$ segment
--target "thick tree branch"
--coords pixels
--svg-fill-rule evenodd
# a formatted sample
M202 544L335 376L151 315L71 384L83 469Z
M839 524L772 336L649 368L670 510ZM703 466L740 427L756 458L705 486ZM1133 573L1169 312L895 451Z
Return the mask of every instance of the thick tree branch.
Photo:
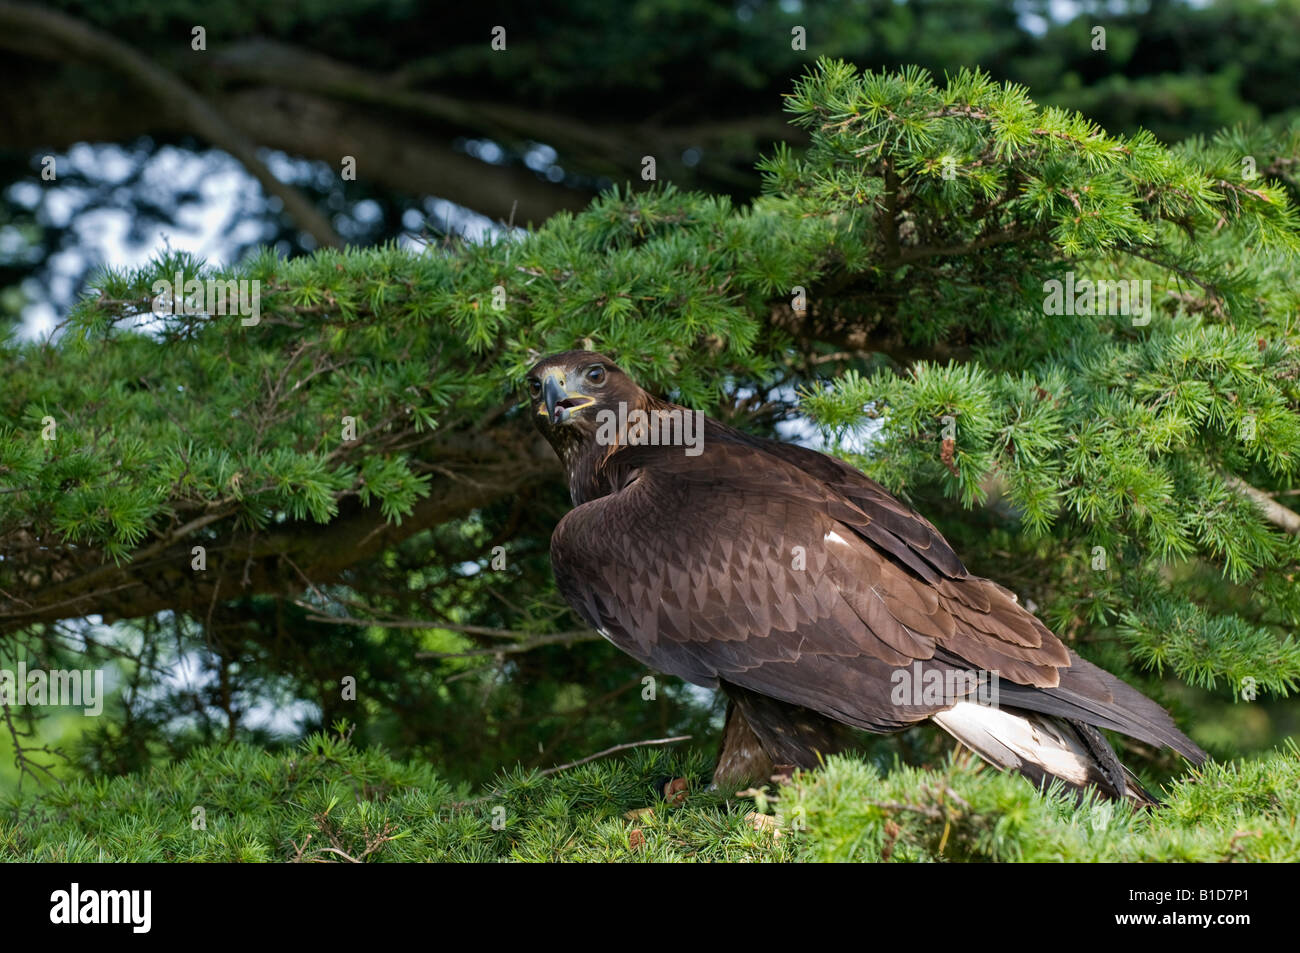
M424 529L465 516L477 508L519 493L532 484L558 476L552 451L539 437L507 427L488 435L450 434L421 455L443 461L426 494L399 525L385 521L376 505L364 507L354 499L345 501L336 517L325 525L306 520L278 524L272 532L235 528L233 513L224 513L219 521L192 520L181 534L173 529L142 545L139 556L118 566L95 549L72 546L42 547L25 556L21 577L28 584L20 599L10 594L0 598L0 634L43 621L97 614L107 622L165 610L207 612L219 593L225 600L258 593L295 594L304 589L303 575L318 585L338 580L354 565ZM206 546L208 570L191 570L192 545Z
M642 156L656 155L661 179L678 177L706 188L751 191L759 182L747 168L755 148L770 142L803 138L778 116L764 114L717 122L666 125L646 116L601 123L514 102L475 101L413 88L404 73L378 74L273 40L240 39L207 53L169 57L170 68L196 89L230 128L249 141L337 164L345 154L358 157L359 175L402 191L432 193L503 221L517 208L516 223L541 222L558 210L584 208L593 193L568 181L554 183L525 167L484 163L450 146L456 136L487 137L519 150L540 141L556 148L563 166L586 176L638 181ZM57 68L69 61L68 47L34 31L0 33L0 48L10 49L24 66L0 92L0 139L15 147L56 147L87 140L121 140L140 135L197 131L182 109L141 110L137 101L106 85L87 90L83 71ZM700 149L698 164L688 169L678 158L687 147ZM114 63L101 63L118 75L127 75ZM37 58L52 64L37 75Z
M183 121L191 131L228 152L244 165L269 193L279 198L292 219L321 245L339 247L342 242L324 216L297 190L279 181L256 155L256 145L237 130L213 107L178 77L108 34L81 21L51 10L0 0L0 35L9 36L6 46L36 40L39 46L48 49L51 44L63 53L97 64L123 75Z

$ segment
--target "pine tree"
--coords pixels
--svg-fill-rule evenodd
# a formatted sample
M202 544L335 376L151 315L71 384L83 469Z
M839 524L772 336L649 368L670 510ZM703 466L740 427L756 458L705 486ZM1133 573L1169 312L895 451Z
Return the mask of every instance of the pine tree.
M967 70L940 83L920 68L879 74L823 60L787 95L786 108L811 141L802 155L781 147L761 162L765 193L749 207L667 186L613 189L579 214L560 213L532 232L411 252L392 246L283 260L268 251L229 269L170 253L140 271L102 273L51 344L3 346L0 452L0 658L56 659L74 650L135 657L119 712L140 716L151 666L177 647L209 647L222 693L199 706L225 712L229 738L255 695L310 698L327 718L340 713L338 679L359 669L372 700L346 713L412 751L462 757L491 743L500 761L447 768L451 777L487 777L532 746L508 742L501 711L519 712L518 693L475 728L465 684L498 692L505 655L566 666L582 634L556 598L545 561L545 535L565 506L553 460L520 413L518 383L535 356L578 345L609 352L644 385L754 431L780 432L802 412L827 444L935 519L971 568L1009 585L1074 647L1186 713L1248 703L1283 725L1288 710L1263 704L1296 690L1300 514L1287 506L1300 464L1294 273L1300 242L1296 198L1300 129L1236 129L1169 149L1147 134L1112 137L1078 114L1035 105L1027 91ZM260 313L155 313L158 287L179 280L258 282ZM157 755L169 712L154 709L148 744L117 722L96 735L93 764L144 767ZM586 737L660 723L627 706ZM1193 722L1190 733L1222 758L1240 751L1235 739ZM587 674L571 669L545 691L552 711L576 707L566 692ZM108 645L72 621L94 615L132 635ZM433 655L432 671L411 665L405 630ZM221 740L222 726L206 726L197 741ZM401 689L377 705L385 680ZM438 732L461 741L439 750Z

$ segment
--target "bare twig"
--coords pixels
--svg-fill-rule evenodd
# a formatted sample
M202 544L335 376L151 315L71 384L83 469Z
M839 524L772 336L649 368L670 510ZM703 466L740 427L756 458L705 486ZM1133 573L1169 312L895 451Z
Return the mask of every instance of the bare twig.
M610 754L616 753L620 751L645 746L665 745L692 739L690 735L648 740L619 744L578 760L544 770L538 773L542 776L548 776L564 770L585 764Z
M532 636L546 638L565 638L587 635L593 638L600 638L593 630L583 630L540 636L515 630L477 625L456 623L434 619L400 619L390 620L359 618L351 616L332 616L320 614L320 607L296 599L294 604L301 608L309 610L315 614L307 617L307 621L329 624L404 629L441 629L468 634L507 639L518 639Z
M415 658L419 660L464 658L510 654L517 654L550 645L566 645L599 640L601 636L590 630L576 630L552 635L543 635L523 641L517 644L470 650L462 652L441 652L423 651L415 653ZM435 624L430 627L443 628L448 627ZM514 633L518 636L523 633Z
M1293 510L1279 503L1263 491L1247 483L1236 475L1223 473L1222 477L1228 486L1249 499L1259 507L1265 519L1289 533L1300 535L1300 514Z

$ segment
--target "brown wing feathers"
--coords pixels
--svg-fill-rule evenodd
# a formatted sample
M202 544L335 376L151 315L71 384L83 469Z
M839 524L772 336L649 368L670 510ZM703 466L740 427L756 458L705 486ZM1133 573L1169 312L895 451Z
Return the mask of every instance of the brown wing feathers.
M853 505L853 526L830 518L835 507L808 474L778 463L777 480L757 467L744 446L731 453L714 449L708 466L695 467L684 454L640 453L626 461L644 470L626 491L581 506L563 519L553 542L561 588L580 605L591 601L584 593L598 577L601 592L623 594L592 622L632 654L681 677L713 686L719 678L871 728L898 728L925 718L942 705L891 705L888 689L892 669L932 659L939 645L955 660L934 664L939 670L984 668L1033 685L1055 685L1057 667L1068 664L1066 649L1028 613L1014 614L1010 595L984 580L964 575L936 588L878 552L858 531L871 520ZM724 460L742 476L725 483L716 478ZM637 525L637 535L605 533L604 526ZM706 501L708 516L689 512L696 499Z

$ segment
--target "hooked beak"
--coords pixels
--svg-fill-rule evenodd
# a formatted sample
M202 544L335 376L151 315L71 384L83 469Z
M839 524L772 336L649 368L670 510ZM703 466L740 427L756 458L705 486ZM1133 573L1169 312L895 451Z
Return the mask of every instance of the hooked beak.
M539 408L539 413L545 415L553 426L569 422L578 411L585 407L595 403L595 398L579 392L571 392L566 389L563 376L557 371L551 371L544 377L542 394L544 407Z

